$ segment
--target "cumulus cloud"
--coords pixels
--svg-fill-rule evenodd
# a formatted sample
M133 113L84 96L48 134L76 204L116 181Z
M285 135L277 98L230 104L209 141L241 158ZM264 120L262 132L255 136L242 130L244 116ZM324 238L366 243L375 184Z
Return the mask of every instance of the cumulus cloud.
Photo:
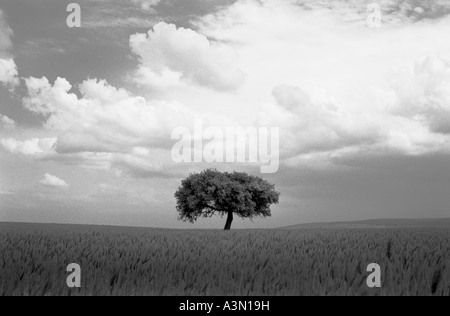
M175 85L179 80L222 91L235 90L243 84L245 75L237 66L237 56L231 47L223 43L213 41L191 29L178 28L174 25L162 22L157 24L146 34L136 34L130 37L130 44L132 51L141 59L141 64L137 72L137 82L151 86L166 86Z
M243 70L247 75L244 98L233 109L239 113L238 108L253 108L260 126L281 126L282 158L300 161L325 161L337 156L350 155L417 155L438 152L449 153L448 120L447 62L429 56L435 52L449 52L450 45L440 40L450 29L450 19L444 14L432 16L437 7L422 1L408 1L386 2L382 7L385 13L385 28L374 30L365 25L368 1L296 1L266 0L262 1L242 0L224 9L202 18L194 23L201 34L229 43L236 43ZM398 8L409 3L414 9L423 4L423 10L416 9L416 18L407 21L408 13ZM255 101L247 99L248 94L254 96L259 105L255 106ZM394 17L401 17L402 23L397 24ZM424 17L440 19L431 22ZM411 65L415 65L411 71L404 73ZM418 21L423 20L419 23L403 23Z
M124 89L118 89L110 85L106 81L93 79L85 81L78 87L82 97L78 98L76 94L71 92L72 86L66 79L58 78L52 86L46 78L29 78L25 80L29 95L24 101L25 107L34 112L49 116L44 126L50 130L59 132L57 151L61 153L80 152L126 152L137 146L162 146L161 139L170 134L169 130L190 116L188 109L178 102L162 101L154 101L148 102L142 96L134 96Z
M287 127L284 134L285 147L291 148L290 154L329 151L356 145L363 146L371 145L377 142L383 133L381 127L375 119L363 113L349 111L344 104L329 96L324 92L316 88L309 87L289 86L284 85L273 88L273 95L278 106L285 111L283 115L278 118L278 121L272 121L271 124L278 124Z
M450 61L443 58L437 55L431 55L423 58L415 64L411 71L399 76L397 80L394 84L394 90L397 98L393 109L393 113L408 117L413 120L420 122L429 127L432 132L446 134L450 135Z
M43 139L35 138L23 141L12 138L7 138L5 139L1 139L0 142L4 150L14 154L20 154L36 158L43 158L51 156L55 153L56 138L41 138Z
M17 67L13 59L9 58L10 59L0 59L0 82L4 85L10 87L14 87L18 85L19 83L18 72Z
M10 130L14 129L16 126L16 122L8 117L1 114L0 115L0 127L1 129Z
M40 180L39 183L43 185L48 187L63 188L69 187L69 185L63 180L55 176L49 174L45 174L44 179Z
M162 163L167 161L167 156L162 153L170 151L170 136L173 128L186 125L186 122L194 121L194 114L179 102L153 100L148 102L144 97L132 95L128 90L115 88L103 80L91 79L85 81L78 86L81 97L72 92L74 88L65 78L57 78L53 85L45 78L26 78L25 83L28 90L28 96L22 100L24 105L30 111L44 115L46 119L44 126L47 131L58 135L55 139L45 142L46 151L42 147L42 140L35 139L22 142L11 139L2 140L3 147L13 153L22 153L30 156L47 153L46 158L67 164L78 165L88 168L111 170L118 174L125 173L131 175L151 176L162 172L163 168Z
M312 161L326 166L330 161L341 157L369 155L373 156L399 154L404 155L419 155L434 152L448 152L450 148L450 138L430 130L424 121L416 119L420 112L410 108L412 117L398 111L391 112L388 107L386 111L370 112L359 109L352 109L346 104L327 95L323 91L309 87L291 86L278 86L273 91L273 95L276 102L275 109L265 109L264 114L271 118L265 122L272 125L277 124L284 127L282 147L283 156L287 163ZM407 89L415 89L412 85Z

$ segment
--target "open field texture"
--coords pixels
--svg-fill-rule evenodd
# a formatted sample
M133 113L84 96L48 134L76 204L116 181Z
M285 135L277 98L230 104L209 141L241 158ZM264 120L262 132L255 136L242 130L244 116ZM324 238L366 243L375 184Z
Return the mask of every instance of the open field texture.
M0 227L0 295L351 295L450 295L450 230L446 228L417 227L413 228L348 228L233 231L228 232L207 230L203 231L162 230L154 229L59 225L15 224L2 223ZM69 289L66 284L67 273L66 268L69 263L79 263L82 269L82 289ZM370 273L365 270L370 263L378 263L382 268L382 289L371 289L366 286L366 279Z

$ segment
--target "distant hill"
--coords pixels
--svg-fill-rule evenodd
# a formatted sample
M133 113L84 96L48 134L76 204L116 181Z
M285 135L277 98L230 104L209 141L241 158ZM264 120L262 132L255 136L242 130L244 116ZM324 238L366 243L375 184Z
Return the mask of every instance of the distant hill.
M283 229L291 229L322 228L378 228L401 227L421 227L430 228L434 227L439 228L450 228L450 218L446 218L442 219L380 219L360 221L348 222L313 223L301 224L281 228Z
M158 231L170 231L174 232L179 231L204 231L212 229L171 229L163 228L139 227L91 225L63 224L23 223L0 222L0 233L27 233L40 232L87 233L100 232L111 233L109 232L120 233L139 232L144 233ZM380 219L360 221L332 222L307 223L284 227L276 228L281 230L312 229L326 229L341 228L345 229L360 228L399 228L403 227L408 228L414 227L435 228L446 228L450 229L450 218L442 219Z

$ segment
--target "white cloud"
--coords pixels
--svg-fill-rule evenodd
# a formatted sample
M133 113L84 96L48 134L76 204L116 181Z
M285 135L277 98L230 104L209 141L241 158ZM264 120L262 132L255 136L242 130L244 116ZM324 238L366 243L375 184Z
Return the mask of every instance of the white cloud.
M14 129L16 126L16 122L8 117L1 114L0 115L0 127L1 129L10 130Z
M135 96L124 89L118 89L110 85L106 81L93 79L84 81L78 88L81 95L80 99L75 93L71 93L72 86L66 79L58 78L52 86L46 78L27 78L25 82L29 94L23 101L25 107L33 112L43 114L47 117L44 127L47 131L58 135L52 144L51 150L54 154L45 158L69 165L77 165L92 169L100 169L140 176L162 173L163 164L168 164L166 152L170 152L171 142L170 136L173 128L186 125L186 122L194 121L194 114L181 104L177 102L152 100L148 101L140 96ZM2 140L4 148L13 153L22 153L38 157L37 153L43 154L48 151L41 150L37 139L20 142L12 139Z
M132 51L140 57L141 64L137 72L136 82L154 87L176 85L179 80L222 91L235 90L243 84L245 76L243 72L237 68L237 57L234 51L226 44L210 40L205 36L190 29L178 28L174 25L162 22L157 24L146 34L136 34L130 37L130 44Z
M285 114L278 118L272 116L271 124L278 124L285 127L284 140L284 146L291 154L329 151L357 145L366 146L375 144L383 135L383 131L376 118L357 111L351 111L342 103L335 99L328 96L322 91L310 87L284 86L275 87L273 94L278 106L282 108L277 110Z
M431 55L423 58L416 63L411 71L400 76L394 86L397 99L393 111L396 114L406 116L413 120L420 122L429 127L432 132L444 134L450 134L450 61L442 58L437 55Z
M11 153L16 154L20 154L36 158L44 158L55 154L56 138L42 138L44 139L35 138L23 141L18 140L13 138L8 138L6 139L1 139L0 143L5 150Z
M44 179L38 182L44 186L61 188L69 187L69 185L63 180L55 176L49 174L45 174Z
M447 105L450 92L446 89L447 77L446 62L441 61L420 70L422 58L436 52L447 53L450 49L450 43L441 40L450 30L450 19L444 15L432 16L436 8L421 1L424 11L418 10L418 14L442 18L435 21L424 20L424 16L410 19L407 12L391 2L382 5L385 11L385 23L381 29L370 29L365 23L367 15L365 1L337 2L320 1L242 0L222 10L200 19L194 23L200 33L227 43L235 49L240 57L238 67L247 74L246 84L233 109L238 114L241 108L252 108L260 126L282 126L282 158L301 162L318 158L322 161L341 155L362 155L390 154L415 155L437 152L450 152L450 138L446 135L448 123ZM414 75L403 75L397 80L393 80L418 61ZM407 1L399 1L399 6L406 6Z
M126 152L137 146L162 145L161 140L170 135L170 129L191 116L188 109L178 102L158 101L147 102L145 98L131 95L128 91L110 86L106 81L93 79L84 81L79 87L82 98L78 98L75 93L69 93L73 86L66 80L58 77L53 86L45 79L27 78L25 82L30 96L24 99L24 105L33 112L49 115L45 127L49 130L59 132L57 147L58 152L62 153L81 152Z
M13 59L9 58L10 59L0 59L0 83L1 83L6 86L10 87L14 87L18 85L19 83L18 72L17 67Z
M47 133L58 135L44 151L38 144L43 140L35 139L24 141L12 139L2 139L3 145L9 152L23 154L40 159L51 160L66 165L79 166L90 169L111 171L120 176L143 177L161 176L167 178L180 173L178 169L171 160L170 151L174 142L171 138L172 129L182 126L192 127L196 117L204 117L206 124L208 116L189 109L177 101L147 101L144 97L134 95L124 89L118 89L101 80L92 79L84 81L78 88L81 97L72 92L72 86L66 79L58 78L53 85L45 78L26 78L25 83L29 96L23 99L24 106L33 112L45 115L47 119L44 125Z

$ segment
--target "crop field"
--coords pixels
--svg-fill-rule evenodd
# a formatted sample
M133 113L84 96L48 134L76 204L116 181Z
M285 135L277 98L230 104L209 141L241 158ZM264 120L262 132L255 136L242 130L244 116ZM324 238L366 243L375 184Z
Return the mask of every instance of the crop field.
M218 231L208 230L200 231L167 230L131 228L57 225L18 224L0 224L0 295L222 295L427 295L450 296L450 230L443 228L411 228L321 229ZM69 289L66 284L66 266L74 262L81 266L82 283L80 289ZM370 273L366 271L370 263L378 263L382 269L382 287L372 289L367 286L366 280Z

